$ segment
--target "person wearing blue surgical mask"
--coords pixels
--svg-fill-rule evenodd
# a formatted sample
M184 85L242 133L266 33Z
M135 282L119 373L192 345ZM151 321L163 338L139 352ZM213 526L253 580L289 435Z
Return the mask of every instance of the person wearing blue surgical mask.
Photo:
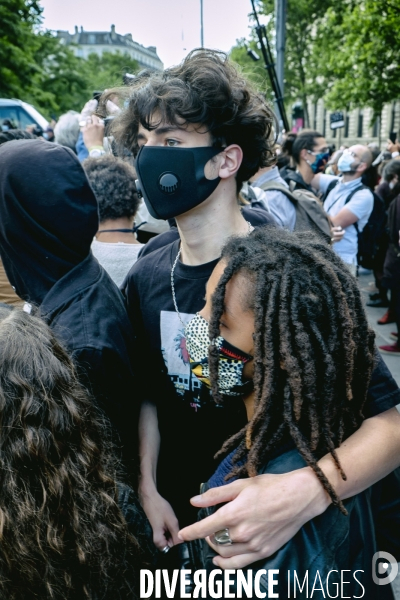
M316 174L323 171L330 155L326 140L319 132L312 130L304 130L296 136L288 149L295 170L286 168L281 170L281 175L289 186L291 191L298 189L303 189L315 193L311 183Z
M324 198L324 208L330 217L333 224L336 228L342 228L345 232L342 240L334 245L334 251L339 254L354 276L357 272L358 236L363 230L368 221L374 205L374 198L372 192L362 182L362 175L371 166L373 159L371 151L367 146L358 144L344 150L337 164L341 178L324 174L316 174L312 181L313 187L321 192Z

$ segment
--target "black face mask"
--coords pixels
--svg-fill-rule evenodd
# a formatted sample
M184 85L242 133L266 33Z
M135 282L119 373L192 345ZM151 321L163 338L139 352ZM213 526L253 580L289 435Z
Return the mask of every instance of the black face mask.
M210 180L205 177L204 168L208 161L221 152L222 148L206 147L182 148L148 147L143 146L138 153L136 160L136 168L138 179L136 183L138 192L143 197L149 212L155 219L167 219L181 215L202 203L213 193L220 181L220 177Z

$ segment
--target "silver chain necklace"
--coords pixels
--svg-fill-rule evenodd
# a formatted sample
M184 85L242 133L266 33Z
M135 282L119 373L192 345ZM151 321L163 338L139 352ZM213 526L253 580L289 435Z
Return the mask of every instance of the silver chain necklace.
M183 320L179 311L177 304L175 291L174 280L174 275L175 269L181 255L182 248L180 247L175 259L173 265L171 269L171 288L174 307L180 321L184 329L186 325ZM250 234L254 229L250 222L246 221L248 226L248 230L247 234Z

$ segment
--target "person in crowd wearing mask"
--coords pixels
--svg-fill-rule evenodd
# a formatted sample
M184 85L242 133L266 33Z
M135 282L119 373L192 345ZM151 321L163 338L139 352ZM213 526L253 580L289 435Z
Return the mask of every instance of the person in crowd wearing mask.
M383 547L382 512L374 524L373 512L377 507L380 489L368 489L343 502L337 493L346 477L341 460L344 441L357 430L369 425L362 417L374 361L374 333L369 327L357 283L337 256L318 238L309 233L293 234L286 231L260 229L245 237L233 237L227 243L207 285L205 307L185 326L186 343L193 373L203 384L211 388L215 403L229 405L236 396L241 396L246 408L247 424L226 441L217 456L221 462L207 484L202 485L203 491L262 474L268 476L309 469L313 471L330 505L326 511L308 523L273 556L264 561L249 565L255 577L259 569L279 569L280 575L274 588L277 597L292 597L294 569L300 582L307 576L311 586L318 573L324 583L330 571L330 587L342 569L359 570L359 581L349 579L346 596L355 597L365 592L364 598L382 600L378 584L373 582L371 556ZM236 542L234 526L191 545L197 562L192 568L214 570L213 560L217 551L229 558ZM383 484L387 490L392 484L392 518L400 516L399 480L394 473ZM326 478L325 468L331 461L337 469ZM220 551L215 541L223 536L227 544ZM269 592L266 577L262 584L262 592ZM202 509L198 517L207 518L207 511ZM309 596L305 588L301 597ZM237 585L234 573L231 582ZM212 514L207 521L212 525Z
M54 129L50 126L49 125L43 133L43 138L48 141L52 141L51 142L55 141Z
M338 169L342 175L341 179L325 174L317 174L312 180L313 187L325 195L324 208L330 218L333 225L344 229L345 233L342 240L334 245L334 250L347 265L353 275L357 276L358 234L361 233L368 220L373 208L374 200L372 192L362 184L362 175L370 166L372 162L372 155L370 150L367 146L355 145L344 151L338 162Z
M86 174L97 199L99 208L99 229L93 242L91 248L94 255L117 285L121 285L131 267L136 262L140 249L144 247L136 239L137 226L134 226L135 217L139 203L135 184L136 174L132 166L122 160L111 155L105 155L99 158L88 158L83 163Z
M393 159L385 166L383 173L383 180L388 187L393 198L388 209L388 229L389 243L384 264L382 285L391 290L391 298L389 310L381 319L385 323L396 322L397 331L390 334L391 338L395 340L395 344L379 346L380 351L385 354L396 356L400 356L399 334L400 330L400 249L399 245L400 237L400 161Z
M9 119L4 119L1 124L1 130L2 132L6 132L10 130L16 129L16 128Z
M76 369L69 355L43 320L20 310L0 309L0 429L2 484L0 503L1 526L0 563L0 597L9 600L53 599L58 600L132 600L139 597L139 569L152 562L151 532L139 504L130 488L122 482L120 468L112 447L107 423L78 379Z
M132 370L133 348L133 334L120 291L91 253L91 245L98 228L98 208L96 199L82 167L74 153L67 148L41 140L17 140L0 146L0 254L8 278L18 296L26 302L26 310L39 310L46 321L61 339L76 361L83 383L87 385L120 434L126 457L130 458L136 452L135 439L138 405L134 391L135 381Z
M281 176L287 183L291 191L298 189L304 189L315 194L315 191L312 186L312 182L315 175L323 170L329 158L329 149L326 140L321 134L316 131L307 129L291 138L291 145L289 138L286 142L286 150L290 155L295 166L295 170L285 168L281 170Z
M220 256L222 246L231 235L247 236L252 229L240 212L237 197L243 181L250 179L260 168L274 164L272 129L275 118L271 107L249 86L223 53L202 49L191 52L181 64L160 73L145 73L135 79L129 89L126 109L114 121L114 135L117 141L135 154L139 184L150 212L160 218L176 218L180 239L139 259L129 273L124 286L129 314L137 332L142 405L140 425L141 475L139 489L143 506L152 526L155 545L164 552L181 541L209 535L207 521L187 528L183 537L177 534L180 527L196 520L196 513L188 499L213 472L213 455L223 442L246 424L246 418L240 396L228 406L215 403L209 392L192 373L185 337L185 325L204 304L205 286ZM235 543L230 557L216 556L215 564L224 568L239 568L274 553L300 529L305 522L326 510L330 501L311 468L279 477L262 475L217 488L192 501L196 507L228 503L213 515L213 532L229 527ZM349 482L338 484L337 493L340 499L352 496L381 478L398 464L400 415L393 408L400 400L399 390L379 356L372 379L365 414L369 416L368 427L348 439L341 455L342 466ZM325 475L335 481L336 465L327 457Z

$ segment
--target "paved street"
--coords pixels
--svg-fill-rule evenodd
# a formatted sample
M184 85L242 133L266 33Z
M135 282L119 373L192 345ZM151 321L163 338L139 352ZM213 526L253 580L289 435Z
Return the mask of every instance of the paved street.
M373 328L376 334L376 346L388 344L392 344L395 342L390 337L390 333L396 331L396 326L394 323L386 325L378 325L377 321L388 310L384 308L376 308L366 307L366 310L370 324ZM362 290L365 302L368 302L369 298L368 294L376 291L372 274L360 274L359 281L360 289ZM398 385L400 386L400 356L382 355L386 363Z
M396 331L396 326L394 323L386 325L378 325L377 320L388 310L384 308L376 308L366 307L366 310L370 324L373 328L376 334L376 342L377 346L387 344L393 344L394 342L389 336L392 331ZM369 298L368 294L375 291L374 279L372 274L360 273L359 278L359 284L364 297L365 302L368 302ZM400 385L400 356L382 355L396 382ZM400 600L400 567L399 573L393 585L393 589L395 594L396 600ZM397 408L400 410L400 404Z

